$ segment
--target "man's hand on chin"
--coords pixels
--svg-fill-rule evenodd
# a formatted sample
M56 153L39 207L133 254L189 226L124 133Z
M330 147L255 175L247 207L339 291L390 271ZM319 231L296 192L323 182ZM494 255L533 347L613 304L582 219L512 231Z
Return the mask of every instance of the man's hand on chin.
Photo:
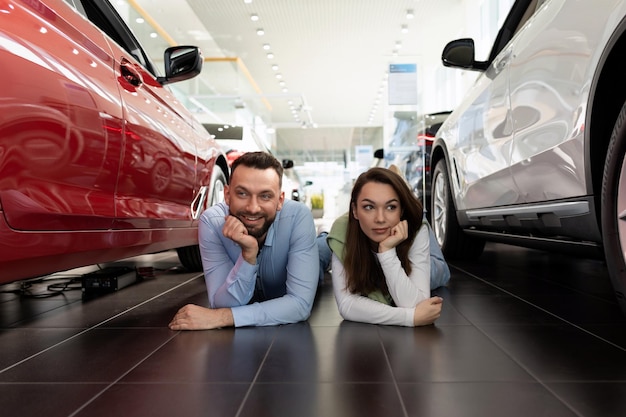
M168 326L172 330L203 330L214 329L224 327L234 326L234 319L230 308L221 308L215 309L207 308L192 304L188 304L180 308Z

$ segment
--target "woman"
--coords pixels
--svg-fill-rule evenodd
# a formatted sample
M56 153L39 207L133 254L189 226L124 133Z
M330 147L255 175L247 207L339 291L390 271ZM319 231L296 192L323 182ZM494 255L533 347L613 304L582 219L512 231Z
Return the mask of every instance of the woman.
M430 297L430 269L429 228L423 220L423 210L421 204L410 191L403 178L388 169L378 167L370 169L359 176L352 190L347 226L343 227L339 224L334 224L328 239L333 254L332 267L333 289L340 313L344 319L377 324L416 326L431 324L440 316L443 299L439 297Z

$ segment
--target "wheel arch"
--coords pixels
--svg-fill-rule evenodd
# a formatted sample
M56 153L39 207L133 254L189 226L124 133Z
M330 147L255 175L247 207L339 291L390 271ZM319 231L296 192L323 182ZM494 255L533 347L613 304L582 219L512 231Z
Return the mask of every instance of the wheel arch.
M458 181L458 177L452 173L453 167L453 161L451 161L448 155L448 151L446 147L445 142L441 139L437 139L434 143L431 150L431 156L430 163L431 169L435 167L440 160L444 159L447 163L448 175L451 185L452 191L454 191L454 188L459 184L452 184L453 181L456 182ZM456 208L455 194L456 193L452 192L452 196Z
M223 174L225 183L222 185L228 185L230 173L226 159L221 153L215 161L214 168L218 168L221 172ZM215 180L218 178L215 176L219 174L214 169L212 174L212 178L209 190L208 196L209 200L204 203L209 205L205 206L207 207L211 204L213 195L216 191L216 185ZM221 191L223 192L223 188Z
M224 155L220 155L217 159L216 161L216 165L218 165L221 169L224 174L225 175L227 184L230 182L230 172L226 158Z
M601 193L604 167L611 134L617 117L626 100L626 84L624 80L622 59L626 52L626 18L624 18L618 26L603 52L592 83L591 87L585 124L585 146L586 164L589 168L586 173L588 188L588 194L593 195L598 225L600 225L601 201Z
M446 166L448 173L448 179L453 207L457 220L461 225L463 219L459 217L457 210L458 205L456 199L456 194L455 190L459 190L459 179L454 166L455 161L450 158L449 153L444 140L442 139L437 139L433 144L431 151L431 158L430 162L431 172L442 159L446 162ZM432 188L431 191L431 206L433 201L432 192ZM428 207L428 211L432 211L432 207ZM432 181L431 183L431 189L433 186Z

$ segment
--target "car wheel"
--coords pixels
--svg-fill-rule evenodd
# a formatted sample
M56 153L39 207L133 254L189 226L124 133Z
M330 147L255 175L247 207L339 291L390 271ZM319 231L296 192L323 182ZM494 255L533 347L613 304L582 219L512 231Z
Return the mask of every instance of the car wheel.
M213 189L210 199L208 201L206 208L210 207L216 204L224 201L224 197L226 181L226 177L224 173L220 167L216 165L214 168L212 177Z
M606 261L610 278L622 311L626 314L626 300L625 296L626 282L626 225L626 164L624 160L626 152L626 103L620 113L614 126L608 149L604 170L601 200L601 219L604 249Z
M454 204L452 197L449 178L446 161L442 159L436 165L432 176L431 209L430 214L432 227L437 240L446 258L451 259L474 259L481 255L484 248L484 240L476 238L466 235L458 223Z
M182 265L189 271L201 271L203 270L199 246L197 245L190 246L184 247L177 249L177 254ZM213 186L211 195L204 208L207 208L220 202L224 201L224 190L226 182L226 178L223 172L219 166L215 165L213 170L212 181Z

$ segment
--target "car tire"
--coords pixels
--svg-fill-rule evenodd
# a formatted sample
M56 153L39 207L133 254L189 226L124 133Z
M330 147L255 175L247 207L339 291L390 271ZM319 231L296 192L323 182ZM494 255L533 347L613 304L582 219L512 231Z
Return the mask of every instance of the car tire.
M626 300L625 296L626 282L626 255L624 251L626 247L626 218L624 214L626 210L626 163L624 159L626 152L626 103L620 112L612 132L604 168L601 201L601 220L604 250L608 271L618 301L622 310L626 315Z
M188 247L177 248L177 254L182 265L189 271L201 271L203 270L200 250L198 245L186 246ZM218 203L224 201L224 188L227 182L225 175L219 166L215 165L212 174L212 183L213 185L211 195L206 204L205 209Z
M431 210L430 209L431 224L437 240L446 258L465 260L474 259L478 257L482 254L485 244L484 240L468 236L459 225L452 196L446 161L442 158L435 167L432 177L432 190L430 198Z

